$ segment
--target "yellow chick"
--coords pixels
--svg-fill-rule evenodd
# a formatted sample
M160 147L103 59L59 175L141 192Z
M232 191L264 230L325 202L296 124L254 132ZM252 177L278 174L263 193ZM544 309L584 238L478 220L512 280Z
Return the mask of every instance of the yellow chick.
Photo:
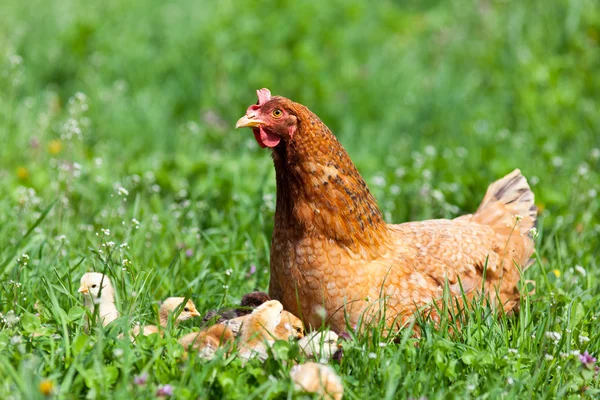
M307 357L314 358L320 357L319 360L328 361L337 349L337 345L338 335L332 331L327 330L325 331L314 331L298 341L299 346L303 350Z
M169 315L173 313L184 301L185 297L170 297L165 299L159 310L159 319L160 327L166 328L168 321ZM174 321L175 325L191 318L200 316L200 314L197 310L195 305L191 299L190 298ZM132 335L136 336L140 334L145 335L149 335L159 332L159 327L152 325L143 326L137 325L132 330Z
M241 344L240 357L246 361L256 355L262 359L267 359L267 354L266 350L275 340L272 334L281 320L281 314L283 310L282 304L276 300L269 300L253 310L248 319L242 325L240 330Z
M341 378L338 376L333 368L329 366L312 362L296 365L291 369L290 374L292 380L295 384L296 388L306 392L319 394L323 399L342 400L344 390Z
M187 350L191 348L192 349L197 350L200 356L207 359L212 359L217 349L234 341L234 335L226 325L222 324L217 324L199 332L193 332L183 336L178 342Z
M93 314L96 307L99 307L98 315L104 327L119 317L119 313L114 303L114 290L108 276L95 272L91 272L83 275L80 281L80 286L77 292L84 294L84 299L85 305Z
M287 340L291 337L298 339L304 337L304 325L300 319L291 313L285 310L282 310L279 324L275 327L274 331L269 332L277 340ZM223 322L236 336L240 335L242 326L249 321L253 314L246 315L231 319Z

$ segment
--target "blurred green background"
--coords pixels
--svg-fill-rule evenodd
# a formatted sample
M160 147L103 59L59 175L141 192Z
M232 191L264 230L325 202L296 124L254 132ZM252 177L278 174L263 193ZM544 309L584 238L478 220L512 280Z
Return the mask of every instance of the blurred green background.
M529 178L540 210L539 262L531 270L531 277L551 286L538 286L539 297L559 292L568 299L594 287L600 226L598 196L600 178L600 5L594 0L360 1L356 0L160 1L3 0L0 9L0 197L0 280L24 283L19 290L7 283L0 285L0 312L32 313L45 305L40 322L60 325L62 314L79 303L75 286L82 273L93 268L111 273L125 310L142 320L151 315L150 304L170 294L191 294L200 310L236 302L244 292L266 288L275 188L274 172L268 151L259 148L249 130L234 131L234 123L256 99L255 90L263 87L308 106L334 131L373 190L388 221L455 216L476 209L488 184L517 167ZM569 277L569 268L578 263L588 269L587 285L545 279L550 270ZM60 367L48 361L47 370Z

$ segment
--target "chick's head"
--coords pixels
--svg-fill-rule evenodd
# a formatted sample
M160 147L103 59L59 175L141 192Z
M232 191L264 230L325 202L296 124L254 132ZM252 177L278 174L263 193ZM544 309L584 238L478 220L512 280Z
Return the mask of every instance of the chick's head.
M80 287L77 291L93 298L113 298L114 292L110 279L104 274L96 272L91 272L83 275L80 281Z
M161 319L167 320L168 315L176 311L184 302L185 298L183 297L168 297L162 304L159 311ZM200 314L197 310L195 305L192 300L188 299L188 300L182 308L180 308L180 313L176 318L176 322L181 322L190 319L190 318L200 316Z

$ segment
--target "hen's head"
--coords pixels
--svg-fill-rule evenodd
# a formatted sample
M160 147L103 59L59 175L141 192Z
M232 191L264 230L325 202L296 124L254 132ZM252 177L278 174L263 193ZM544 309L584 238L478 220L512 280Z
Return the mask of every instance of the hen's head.
M293 102L283 97L277 96L272 96L268 89L265 88L257 90L258 100L257 104L251 106L246 110L246 115L238 120L236 124L236 128L248 127L252 129L256 139L261 147L265 147L274 148L283 140L292 138L297 130L299 120Z

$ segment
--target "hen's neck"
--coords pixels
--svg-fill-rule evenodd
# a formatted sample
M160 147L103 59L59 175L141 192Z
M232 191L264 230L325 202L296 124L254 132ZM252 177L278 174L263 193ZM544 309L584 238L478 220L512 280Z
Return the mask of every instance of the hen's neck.
M386 225L374 198L345 150L327 127L313 114L305 108L306 112L300 119L300 124L292 139L285 140L274 149L273 155L276 172L277 194L275 228L291 232L298 237L309 236L332 240L357 252L362 248L377 253L379 248L385 243L388 236Z

